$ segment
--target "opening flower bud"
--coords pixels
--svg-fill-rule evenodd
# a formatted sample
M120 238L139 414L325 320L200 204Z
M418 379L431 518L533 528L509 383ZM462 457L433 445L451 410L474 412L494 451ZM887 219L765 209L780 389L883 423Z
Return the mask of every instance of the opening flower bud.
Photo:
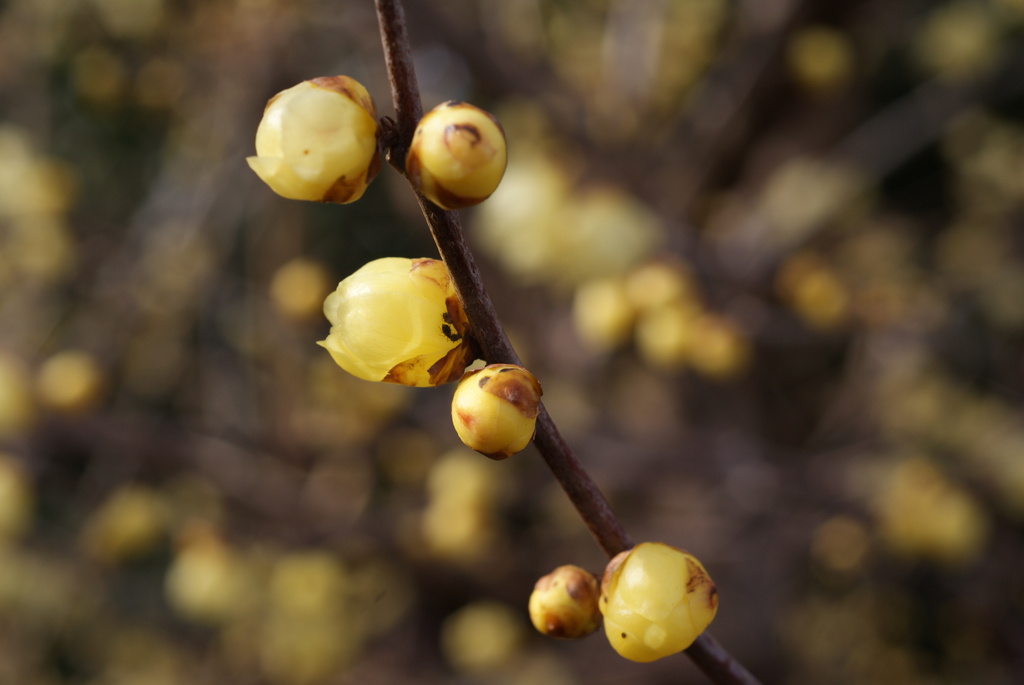
M383 258L368 263L338 284L337 289L324 301L324 313L332 325L328 338L318 343L329 351L336 363L354 376L367 380L389 382L412 386L433 386L458 379L475 356L476 345L467 335L467 320L444 263L434 259Z
M377 147L377 123L375 106L370 95L360 83L346 76L335 76L311 79L278 93L268 102L256 134L256 156L247 158L248 165L277 194L290 199L343 203L357 200L380 169L381 163Z
M542 390L539 382L530 372L520 366L505 364L494 364L466 374L460 381L455 391L452 404L452 419L457 433L465 445L497 461L506 458L522 450L533 438Z
M436 204L447 209L456 209L478 204L491 195L498 186L505 171L507 159L506 142L503 129L492 115L472 105L453 101L441 104L423 116L418 124L405 161L406 172L415 187L426 197Z
M689 553L662 543L647 542L639 545L614 557L607 566L602 580L599 607L604 617L605 631L611 645L624 658L639 662L650 662L679 652L690 646L712 621L717 610L718 600L716 587L699 561Z
M598 608L599 590L597 579L588 571L573 565L563 565L539 579L529 599L529 614L534 627L543 634L556 638L575 639L585 637L596 631L601 622L601 615Z

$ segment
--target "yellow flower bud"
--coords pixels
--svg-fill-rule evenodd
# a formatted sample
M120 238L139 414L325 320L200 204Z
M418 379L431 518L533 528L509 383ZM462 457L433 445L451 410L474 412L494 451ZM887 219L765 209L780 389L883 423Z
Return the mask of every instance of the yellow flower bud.
M461 673L481 675L497 671L511 662L516 658L523 641L524 633L519 614L509 606L493 600L482 600L466 606L453 613L444 621L441 631L441 643L442 653L456 670Z
M36 381L37 394L41 404L55 411L71 414L85 413L94 409L103 400L105 381L102 369L95 357L85 352L73 350L66 350L52 356L43 363L39 370Z
M734 378L745 372L750 363L752 354L750 342L732 320L724 316L707 313L694 320L692 343L689 361L695 370L704 375L715 379L726 380Z
M776 289L780 295L794 310L801 319L814 328L825 330L833 329L842 325L849 314L850 302L849 292L836 273L822 258L812 253L800 252L788 257L781 267L776 278Z
M406 171L414 186L426 197L436 204L447 209L456 209L478 204L491 195L499 185L505 170L507 159L506 140L501 126L492 115L474 106L460 102L450 101L441 104L423 116L417 126L405 163Z
M599 607L604 617L605 632L613 648L623 657L636 662L650 662L679 652L689 647L713 620L718 604L716 587L699 561L689 553L662 543L643 543L614 557L607 566L602 580Z
M954 566L975 561L984 550L989 538L990 520L984 508L970 493L945 475L934 462L924 458L912 458L894 467L885 477L873 502L873 508L879 524L879 531L884 542L896 552Z
M278 93L268 102L256 134L256 156L247 158L248 164L273 191L285 198L303 200L346 203L358 200L381 167L377 145L377 123L375 106L371 97L361 84L345 75L311 79Z
M144 486L131 485L120 488L89 518L83 531L82 543L89 555L103 562L115 563L141 557L154 550L161 541L166 527L168 513L165 502L158 493Z
M346 569L331 553L322 550L288 553L275 562L271 572L268 593L269 606L274 617L290 617L313 620L327 616L335 612L345 599Z
M534 627L540 632L551 637L573 639L585 637L597 630L601 622L601 615L598 608L599 588L596 578L586 570L573 565L563 565L539 579L529 599L529 614Z
M533 438L542 390L538 381L530 372L520 366L505 364L494 364L466 374L458 384L452 401L452 420L460 439L469 447L493 459L504 459L522 450Z
M467 321L444 262L432 259L383 258L368 263L340 283L324 302L324 312L332 327L327 339L318 343L329 351L336 363L352 375L367 380L389 382L412 386L434 386L459 378L468 363L473 360L475 345L466 337Z
M220 538L218 534L199 523L183 531L180 548L172 561L165 578L164 591L170 606L178 613L187 618L200 622L213 624L228 621L237 616L245 607L248 580L242 559L236 551Z
M284 317L297 321L310 320L322 310L322 303L330 288L331 282L324 268L320 263L304 258L295 258L283 265L274 273L270 285L270 300L275 310Z
M573 303L572 316L575 329L583 342L593 349L604 351L613 350L626 342L632 332L635 315L635 310L620 279L608 278L596 278L581 284L576 290Z
M786 47L786 61L790 73L801 87L815 94L826 94L836 90L848 82L854 70L856 60L853 46L849 36L843 32L826 26L811 26L798 31L788 41Z

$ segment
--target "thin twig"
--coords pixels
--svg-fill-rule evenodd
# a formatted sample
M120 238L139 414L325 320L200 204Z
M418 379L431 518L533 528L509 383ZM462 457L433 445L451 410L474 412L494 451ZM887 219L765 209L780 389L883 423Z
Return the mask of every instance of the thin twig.
M417 192L420 206L441 256L447 265L484 359L490 363L519 363L519 359L511 345L485 288L474 258L467 244L456 212L443 210ZM610 558L633 544L601 492L560 434L548 413L542 408L538 421L534 444L599 545ZM404 173L404 155L418 119L422 112L401 0L375 0L396 114L395 127L385 131L382 143L392 166ZM705 631L686 652L697 666L714 682L723 685L760 685L758 681Z

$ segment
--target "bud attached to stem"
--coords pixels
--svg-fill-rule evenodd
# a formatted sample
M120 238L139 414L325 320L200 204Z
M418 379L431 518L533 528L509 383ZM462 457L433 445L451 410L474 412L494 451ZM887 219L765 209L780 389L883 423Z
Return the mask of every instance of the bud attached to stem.
M650 662L679 652L690 646L712 621L717 610L718 600L716 587L699 561L689 553L662 543L646 542L617 555L608 563L602 580L599 606L604 618L605 631L611 645L623 657L636 662Z
M529 614L534 627L542 634L557 638L574 639L585 637L596 631L602 622L598 604L600 591L597 580L591 573L575 565L563 565L539 579L529 599Z
M457 434L467 446L493 459L504 459L522 450L533 439L542 391L539 381L523 367L509 364L494 364L466 374L458 384L452 401L452 418Z
M416 128L405 162L406 172L413 185L428 199L446 209L457 209L477 204L489 197L498 186L506 168L507 154L504 131L492 115L472 105L453 101L439 105L422 117Z
M389 382L412 386L434 386L458 379L475 356L476 345L467 335L468 323L444 262L432 259L382 258L368 263L341 282L324 302L324 313L332 325L328 338L318 343L330 352L337 364L353 375L366 380Z
M268 102L256 134L256 156L247 158L248 165L275 193L290 199L343 203L358 200L381 167L377 144L377 123L375 106L370 95L361 84L345 75L310 79L279 93Z

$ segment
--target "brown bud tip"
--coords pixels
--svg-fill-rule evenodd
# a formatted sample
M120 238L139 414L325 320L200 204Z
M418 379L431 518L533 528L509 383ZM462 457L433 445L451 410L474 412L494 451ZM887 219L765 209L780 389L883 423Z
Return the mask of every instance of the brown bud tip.
M529 601L529 611L532 623L538 631L551 637L566 639L578 639L593 633L600 626L601 616L598 607L599 588L595 576L582 568L570 564L558 568L538 580Z

